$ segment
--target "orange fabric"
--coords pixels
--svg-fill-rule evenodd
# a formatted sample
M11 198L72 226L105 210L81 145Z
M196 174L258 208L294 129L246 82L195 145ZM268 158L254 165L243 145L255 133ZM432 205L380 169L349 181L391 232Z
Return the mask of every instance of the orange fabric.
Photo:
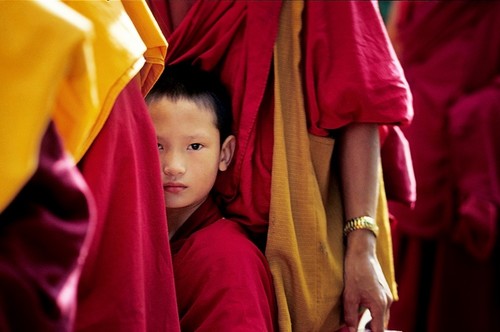
M99 132L107 118L117 96L124 87L139 71L145 63L143 55L147 49L131 20L127 14L121 2L117 1L110 1L100 0L98 1L65 1L66 5L73 9L92 22L94 30L94 37L92 41L94 62L96 93L93 97L97 100L87 111L89 115L85 120L80 116L72 118L64 117L55 117L56 124L63 137L70 137L65 142L66 147L72 154L75 160L79 161ZM78 105L78 99L74 99L72 106ZM79 126L84 126L85 130L74 130Z
M0 192L0 212L4 209L19 191L36 169L41 139L47 128L49 121L54 118L65 119L80 119L84 124L93 103L92 97L95 91L91 47L92 25L83 17L60 2L32 1L1 1L0 6L0 29L10 32L0 34L0 43L5 46L0 51L0 76L5 79L5 87L0 90L0 153L2 160L0 171L0 181L2 185ZM77 131L84 130L84 125L76 121L73 129ZM63 136L67 146L72 137Z
M147 94L163 70L167 47L167 43L154 17L145 1L132 1L122 0L122 3L127 13L132 21L140 36L147 48L144 54L146 62L140 70L141 86L141 90L144 96Z

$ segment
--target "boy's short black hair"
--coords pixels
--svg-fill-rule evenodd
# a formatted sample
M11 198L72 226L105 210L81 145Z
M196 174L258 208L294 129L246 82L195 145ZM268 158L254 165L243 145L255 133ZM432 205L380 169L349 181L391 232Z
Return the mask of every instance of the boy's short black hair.
M214 74L189 64L182 63L173 65L166 66L162 74L145 99L148 103L165 96L173 101L181 99L187 99L193 101L198 105L213 110L216 118L216 127L219 129L221 145L227 137L232 134L232 118L231 99L228 92L218 77Z

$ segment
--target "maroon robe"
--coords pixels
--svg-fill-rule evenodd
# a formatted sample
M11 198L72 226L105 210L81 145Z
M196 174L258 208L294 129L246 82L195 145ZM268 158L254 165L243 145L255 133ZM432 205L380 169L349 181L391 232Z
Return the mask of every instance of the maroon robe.
M76 326L76 331L136 331L179 331L179 326L162 186L155 134L137 78L132 80L119 95L104 126L79 165L86 180L95 198L98 216L96 230L82 274L79 290L79 299Z
M240 222L256 233L265 233L268 222L273 141L273 99L274 91L272 61L274 44L277 36L281 1L186 1L148 0L149 4L169 43L169 50L166 61L167 65L182 61L190 61L204 69L217 71L232 95L235 127L238 145L233 166L218 179L216 187L225 208L224 214ZM412 110L408 106L409 94L399 64L387 46L388 40L379 14L371 2L316 1L305 3L303 46L303 72L306 107L310 133L324 137L333 130L353 122L406 123L412 118ZM329 65L325 65L325 59L329 59Z
M79 171L63 149L62 144L52 122L42 138L38 166L34 174L10 204L0 214L0 331L31 331L50 332L71 330L76 308L76 288L82 265L88 247L87 234L91 234L95 213L95 208L88 189Z
M272 331L277 329L277 311L271 274L266 258L256 245L252 242L242 226L232 220L224 219L210 196L189 218L178 230L171 240L176 288L182 331Z
M438 2L412 2L401 4L397 24L397 43L401 62L414 97L415 118L411 126L404 130L410 143L417 184L417 200L414 209L395 204L389 208L398 221L393 233L395 248L396 279L399 285L400 301L392 305L390 327L406 331L500 331L500 289L498 285L500 266L498 232L500 197L500 135L498 130L500 123L500 3L496 1L442 1Z

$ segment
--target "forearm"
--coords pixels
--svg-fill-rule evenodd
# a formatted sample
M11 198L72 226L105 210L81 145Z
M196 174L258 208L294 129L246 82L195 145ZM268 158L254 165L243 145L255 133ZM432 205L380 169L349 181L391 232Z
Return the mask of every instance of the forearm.
M344 316L346 323L350 330L354 331L358 325L360 309L366 308L370 311L372 318L370 325L372 331L377 332L384 331L388 318L388 311L393 298L376 256L376 234L369 229L357 229L349 232L347 236L347 245L344 263ZM378 126L374 124L352 124L345 128L339 138L340 148L340 170L346 220L363 216L375 217L379 185L379 145Z
M376 124L352 124L343 129L340 139L340 169L342 188L342 192L345 216L346 220L357 217L364 216L375 217L376 204L378 195L379 185L378 179L379 155L380 148L379 144L378 127ZM374 253L375 245L375 237L370 231L364 230L357 230L350 233L347 238L349 251L356 249L366 252L367 248Z

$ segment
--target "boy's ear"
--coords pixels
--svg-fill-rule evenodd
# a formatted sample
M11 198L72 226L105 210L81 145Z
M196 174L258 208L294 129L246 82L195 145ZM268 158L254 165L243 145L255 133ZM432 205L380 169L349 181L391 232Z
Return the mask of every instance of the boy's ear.
M219 166L219 170L222 171L226 171L229 166L233 157L235 149L236 141L235 135L231 135L227 137L222 145L221 149Z

